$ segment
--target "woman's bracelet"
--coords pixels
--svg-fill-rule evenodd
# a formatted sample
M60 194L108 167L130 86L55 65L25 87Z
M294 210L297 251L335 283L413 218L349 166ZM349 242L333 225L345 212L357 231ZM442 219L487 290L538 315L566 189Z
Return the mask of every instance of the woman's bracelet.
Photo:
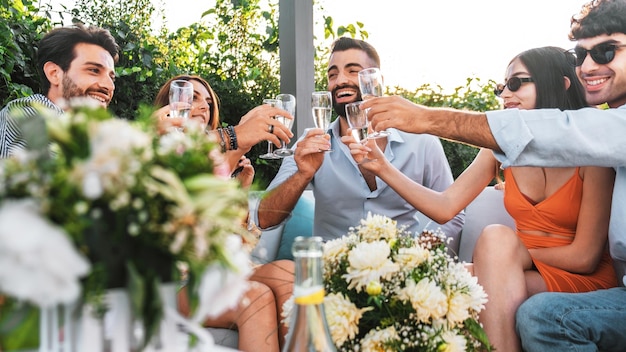
M217 128L218 133L220 137L220 145L222 153L225 153L226 151L226 144L224 136L223 128Z
M229 142L230 150L234 150L238 149L238 145L237 138L234 128L232 125L228 125L230 126L227 126L226 131L229 137Z

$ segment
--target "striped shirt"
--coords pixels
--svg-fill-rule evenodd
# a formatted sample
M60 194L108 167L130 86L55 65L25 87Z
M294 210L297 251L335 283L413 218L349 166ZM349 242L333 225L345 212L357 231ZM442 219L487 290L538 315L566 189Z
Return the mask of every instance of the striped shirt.
M8 158L17 150L24 149L26 144L21 135L15 116L22 116L27 118L31 118L41 116L39 109L44 108L49 109L60 116L64 111L45 96L40 94L36 94L31 96L14 100L8 103L0 112L0 158Z

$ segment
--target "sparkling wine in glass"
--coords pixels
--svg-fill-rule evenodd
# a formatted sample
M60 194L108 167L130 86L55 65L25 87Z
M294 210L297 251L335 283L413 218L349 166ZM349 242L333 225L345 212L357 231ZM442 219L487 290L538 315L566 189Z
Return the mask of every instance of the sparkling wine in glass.
M332 103L331 92L325 91L321 91L319 92L313 92L312 95L312 103L311 103L313 119L316 127L322 129L326 132L328 129L331 121L332 107Z
M275 98L282 103L282 108L293 116L295 117L296 99L294 95L288 94L280 94ZM280 157L284 157L286 156L293 155L293 150L287 147L287 142L282 141L281 147L273 152L274 154ZM277 115L275 118L280 122L286 126L287 128L291 129L294 120L284 117L286 116Z
M175 80L171 82L169 94L170 118L179 118L183 119L183 124L189 118L193 100L193 85L190 81L182 80Z
M363 101L359 101L347 104L346 104L345 108L346 112L346 118L350 128L351 128L351 132L356 141L360 143L364 143L368 136L368 130L369 128L366 114L364 109L361 108Z
M370 68L359 71L358 76L359 85L362 97L365 100L375 97L379 97L383 95L384 86L383 79L380 69L376 68ZM386 131L381 131L377 132L375 131L370 133L368 138L379 138L388 136L389 133Z
M359 143L365 144L367 141L369 129L369 125L365 109L362 109L361 104L362 106L363 101L357 101L352 103L346 104L345 108L346 112L346 118L349 126L351 130L351 133L355 140ZM372 159L364 158L357 164L361 164L374 160Z
M331 92L327 91L317 91L312 93L311 108L312 106L312 114L315 126L327 132L329 128L331 122L332 110L332 99ZM326 151L332 151L331 149Z
M275 154L274 154L272 142L268 141L268 146L267 151L266 153L259 156L259 158L266 159L281 159L282 157ZM266 104L269 105L273 107L282 108L282 103L280 100L274 99L264 99L262 104Z

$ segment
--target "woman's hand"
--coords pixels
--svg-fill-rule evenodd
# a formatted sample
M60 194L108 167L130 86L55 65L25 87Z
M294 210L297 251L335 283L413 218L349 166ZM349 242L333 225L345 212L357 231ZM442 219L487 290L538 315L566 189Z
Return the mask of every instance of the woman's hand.
M236 178L244 189L249 188L252 183L254 179L255 172L254 168L251 163L251 162L246 156L242 156L239 161L236 168L230 176Z
M169 115L170 110L169 105L167 105L153 112L152 117L157 120L157 130L160 135L163 135L170 132L173 129L179 129L183 127L185 121L181 118L170 118Z
M341 137L342 142L350 148L350 152L355 161L363 168L377 175L385 168L389 166L389 162L385 158L384 154L378 145L375 139L369 139L364 142L366 143L358 143L351 134Z
M235 128L239 147L244 153L249 151L253 146L263 141L270 141L279 148L282 141L289 142L294 135L287 127L272 117L279 115L292 119L294 117L284 110L266 105L262 105L254 108L241 118L240 123Z

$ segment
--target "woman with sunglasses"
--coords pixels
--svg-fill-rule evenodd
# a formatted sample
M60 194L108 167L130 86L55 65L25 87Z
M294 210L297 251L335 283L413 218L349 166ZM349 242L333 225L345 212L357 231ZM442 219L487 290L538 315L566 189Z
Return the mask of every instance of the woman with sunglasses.
M291 296L294 279L294 271L293 262L287 259L256 266L249 280L250 287L238 306L224 313L219 317L207 319L203 324L208 327L234 329L238 330L238 351L279 351L287 332L285 326L280 323L283 303ZM194 94L190 118L206 125L208 130L219 135L214 136L219 140L224 136L232 138L232 134L236 129L240 147L230 148L226 151L226 157L238 162L238 166L244 168L237 177L244 187L250 186L254 175L254 168L243 154L260 141L258 136L264 136L263 132L267 132L267 123L274 121L270 114L285 113L281 110L275 111L270 106L257 107L242 118L242 123L229 131L218 131L219 117L218 98L207 81L198 76L182 75L171 78L161 88L155 99L155 105L161 108L154 113L163 121L167 121L166 116L169 112L169 88L171 81L180 79L192 82L194 89ZM179 310L186 315L190 312L188 296L185 286L179 293L178 298ZM273 131L277 137L279 129L287 129L278 121ZM267 116L271 121L265 121ZM283 137L289 136L283 132Z
M531 295L542 291L582 292L617 286L610 256L606 248L611 198L614 179L614 169L594 167L559 168L513 167L503 170L507 182L504 199L507 210L516 221L516 230L500 225L490 225L483 230L476 244L473 255L473 271L488 295L488 302L480 317L491 343L500 351L521 351L520 343L515 331L514 318L518 306ZM556 47L542 47L523 52L512 59L506 69L505 84L497 85L496 94L502 98L505 109L557 108L562 110L586 107L583 88L575 73L572 54ZM497 176L500 166L490 149L481 149L473 162L446 191L438 192L426 188L410 180L393 168L373 142L363 146L346 137L357 163L366 158L372 160L361 165L382 179L424 214L439 223L444 223L465 207Z

